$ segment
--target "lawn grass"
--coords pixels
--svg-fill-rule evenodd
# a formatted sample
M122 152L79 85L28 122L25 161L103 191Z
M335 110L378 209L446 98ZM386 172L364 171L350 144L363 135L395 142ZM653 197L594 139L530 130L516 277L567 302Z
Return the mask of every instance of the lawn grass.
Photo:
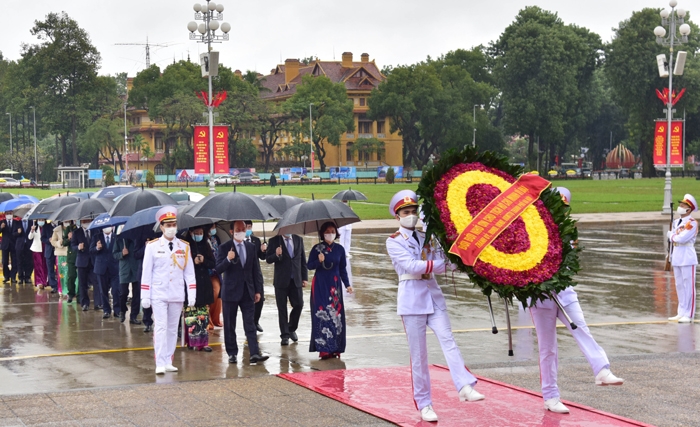
M566 180L554 181L553 186L564 186L572 192L572 200L571 205L575 213L639 212L650 211L660 211L663 200L664 178L653 179L595 180ZM366 195L369 200L360 202L351 202L351 206L361 219L389 219L388 204L393 194L402 189L416 189L418 185L417 181L411 184L399 183L395 184L317 185L286 185L273 188L266 186L237 186L236 191L252 194L265 194L276 195L282 190L282 194L294 196L310 201L312 196L317 199L331 198L336 192L350 188L359 191ZM692 178L674 178L672 182L674 204L687 192L700 197L700 182ZM66 190L24 189L19 191L14 188L13 193L29 194L41 199ZM204 187L190 187L183 190L208 194L208 189ZM233 191L233 186L218 186L217 192ZM167 192L179 191L180 187L171 186L170 188L157 188ZM70 190L75 193L80 190Z

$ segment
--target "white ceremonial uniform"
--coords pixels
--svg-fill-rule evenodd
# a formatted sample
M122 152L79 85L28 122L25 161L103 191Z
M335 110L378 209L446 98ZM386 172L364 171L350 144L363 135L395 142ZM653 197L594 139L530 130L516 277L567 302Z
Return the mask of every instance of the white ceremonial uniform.
M338 242L345 249L346 259L346 268L349 281L349 286L353 286L353 278L351 266L351 257L350 253L351 245L352 228L352 224L349 224L338 228L338 232L340 235ZM353 294L348 294L346 287L342 286L343 294L343 299L347 302L353 298ZM346 310L349 308L346 304Z
M558 353L556 323L557 317L568 328L592 369L595 376L603 369L609 369L609 361L605 352L597 343L592 336L586 323L575 291L571 286L557 293L557 297L571 319L577 326L577 330L572 330L568 321L553 299L538 301L536 306L530 308L532 319L536 329L539 351L539 360L541 376L541 387L544 400L560 396L557 384L558 360Z
M397 312L402 318L408 341L411 361L414 398L417 409L421 410L428 405L432 405L426 336L426 325L432 329L439 341L457 391L461 390L466 385L473 386L478 381L466 368L461 354L452 334L444 296L434 276L445 271L446 265L444 254L435 243L431 241L428 248L424 248L425 233L416 230L419 242L413 237L413 231L400 227L398 232L393 234L386 242L387 250L399 278L399 284L397 300Z
M196 301L196 282L193 262L188 243L181 240L176 237L172 239L173 247L172 252L169 246L170 241L163 237L149 242L146 247L143 262L141 282L141 300L150 299L154 318L154 344L156 367L171 365L177 342L178 325L185 298L185 285L187 289L188 301Z
M672 237L671 236L672 243L671 264L673 268L678 300L678 315L692 319L695 317L695 302L696 298L695 281L695 274L698 261L695 245L698 232L698 222L689 215L673 222Z

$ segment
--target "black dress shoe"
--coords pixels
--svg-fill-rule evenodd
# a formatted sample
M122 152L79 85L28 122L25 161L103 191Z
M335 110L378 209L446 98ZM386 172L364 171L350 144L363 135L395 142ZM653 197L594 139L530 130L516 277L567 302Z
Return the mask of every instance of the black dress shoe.
M289 344L289 339L287 338L282 338L281 343L282 346L288 346Z
M125 313L121 313L119 317L120 318L120 322L123 323L124 323L126 318Z
M263 332L263 328L261 327L259 323L257 323L256 326L256 330L261 333Z
M250 357L249 363L250 361L250 364L256 364L260 362L266 361L270 357L266 355L254 354Z
M88 311L89 307L87 305L83 305L82 307L82 311Z
M208 346L206 346L202 348L202 351L208 352L212 352L212 348Z
M72 303L73 299L73 297L69 296L67 302L68 303Z
M96 305L95 307L94 305L94 310L101 310L104 308L100 305L101 306Z
M102 317L104 319L110 318L111 314L112 313L104 313Z
M139 325L143 323L140 320L136 319L132 320L131 319L129 323L132 324Z
M152 332L152 327L151 325L147 325L144 329L144 333Z
M292 341L296 342L298 341L298 337L296 333L297 332L290 332L290 337L292 340Z
M234 354L233 356L229 356L228 360L229 364L237 364L237 358Z

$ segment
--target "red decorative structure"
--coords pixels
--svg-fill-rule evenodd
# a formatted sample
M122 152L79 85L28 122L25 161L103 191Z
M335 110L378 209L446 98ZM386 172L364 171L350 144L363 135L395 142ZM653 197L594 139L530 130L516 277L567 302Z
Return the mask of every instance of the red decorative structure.
M635 166L636 162L635 157L632 152L621 144L608 153L606 160L606 167L610 169L631 168Z
M217 92L214 96L210 103L206 92L202 91L196 93L197 97L203 101L206 106L211 106L215 108L217 107L226 99L227 95L226 91Z
M656 93L658 98L663 102L665 106L668 105L669 100L668 98L669 92L668 88L664 88L663 93L656 89ZM677 95L674 89L672 93L672 103L673 107L684 95L686 89L684 87Z

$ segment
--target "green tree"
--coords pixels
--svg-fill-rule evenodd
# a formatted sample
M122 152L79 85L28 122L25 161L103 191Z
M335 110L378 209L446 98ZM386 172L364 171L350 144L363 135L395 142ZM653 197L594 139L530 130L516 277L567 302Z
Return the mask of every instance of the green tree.
M606 46L605 72L611 86L613 95L627 117L626 124L630 139L638 145L643 164L643 176L648 177L656 175L653 165L653 138L654 120L665 116L663 103L656 98L655 89L661 90L667 86L668 80L659 77L654 57L662 52L668 56L667 49L655 43L652 29L660 24L659 9L646 9L634 12L630 18L620 23L610 44ZM691 114L697 112L700 101L700 62L696 56L689 53L684 76L674 76L674 88L687 88L686 96L674 107L679 112L685 109ZM700 46L697 26L690 22L692 29L689 43L682 49L697 53Z
M342 133L354 130L353 102L347 96L346 88L344 82L334 83L326 76L315 77L307 74L302 77L302 83L298 85L296 93L285 102L285 110L298 121L299 126L296 133L302 135L309 136L309 105L313 102L311 127L313 131L313 141L315 155L319 162L321 171L325 171L326 165L324 160L326 153L326 143L335 146L339 145Z
M301 162L302 156L308 156L310 152L309 149L309 145L300 141L295 140L292 144L286 146L280 149L279 152L285 155L289 160L293 159Z
M239 153L244 142L246 141L250 142L251 136L254 135L259 128L259 123L258 118L263 108L263 102L260 98L258 89L246 81L238 78L235 78L230 81L230 86L226 99L219 107L220 121L230 125L228 138L229 150L229 161L231 167L241 167L252 164L245 161L244 157L251 153ZM254 158L252 163L255 164Z
M260 142L262 150L261 154L263 159L265 170L269 170L271 161L276 151L280 150L277 144L281 134L286 131L290 130L290 116L284 112L282 105L272 102L263 102L262 107L258 116L258 132L260 136Z

